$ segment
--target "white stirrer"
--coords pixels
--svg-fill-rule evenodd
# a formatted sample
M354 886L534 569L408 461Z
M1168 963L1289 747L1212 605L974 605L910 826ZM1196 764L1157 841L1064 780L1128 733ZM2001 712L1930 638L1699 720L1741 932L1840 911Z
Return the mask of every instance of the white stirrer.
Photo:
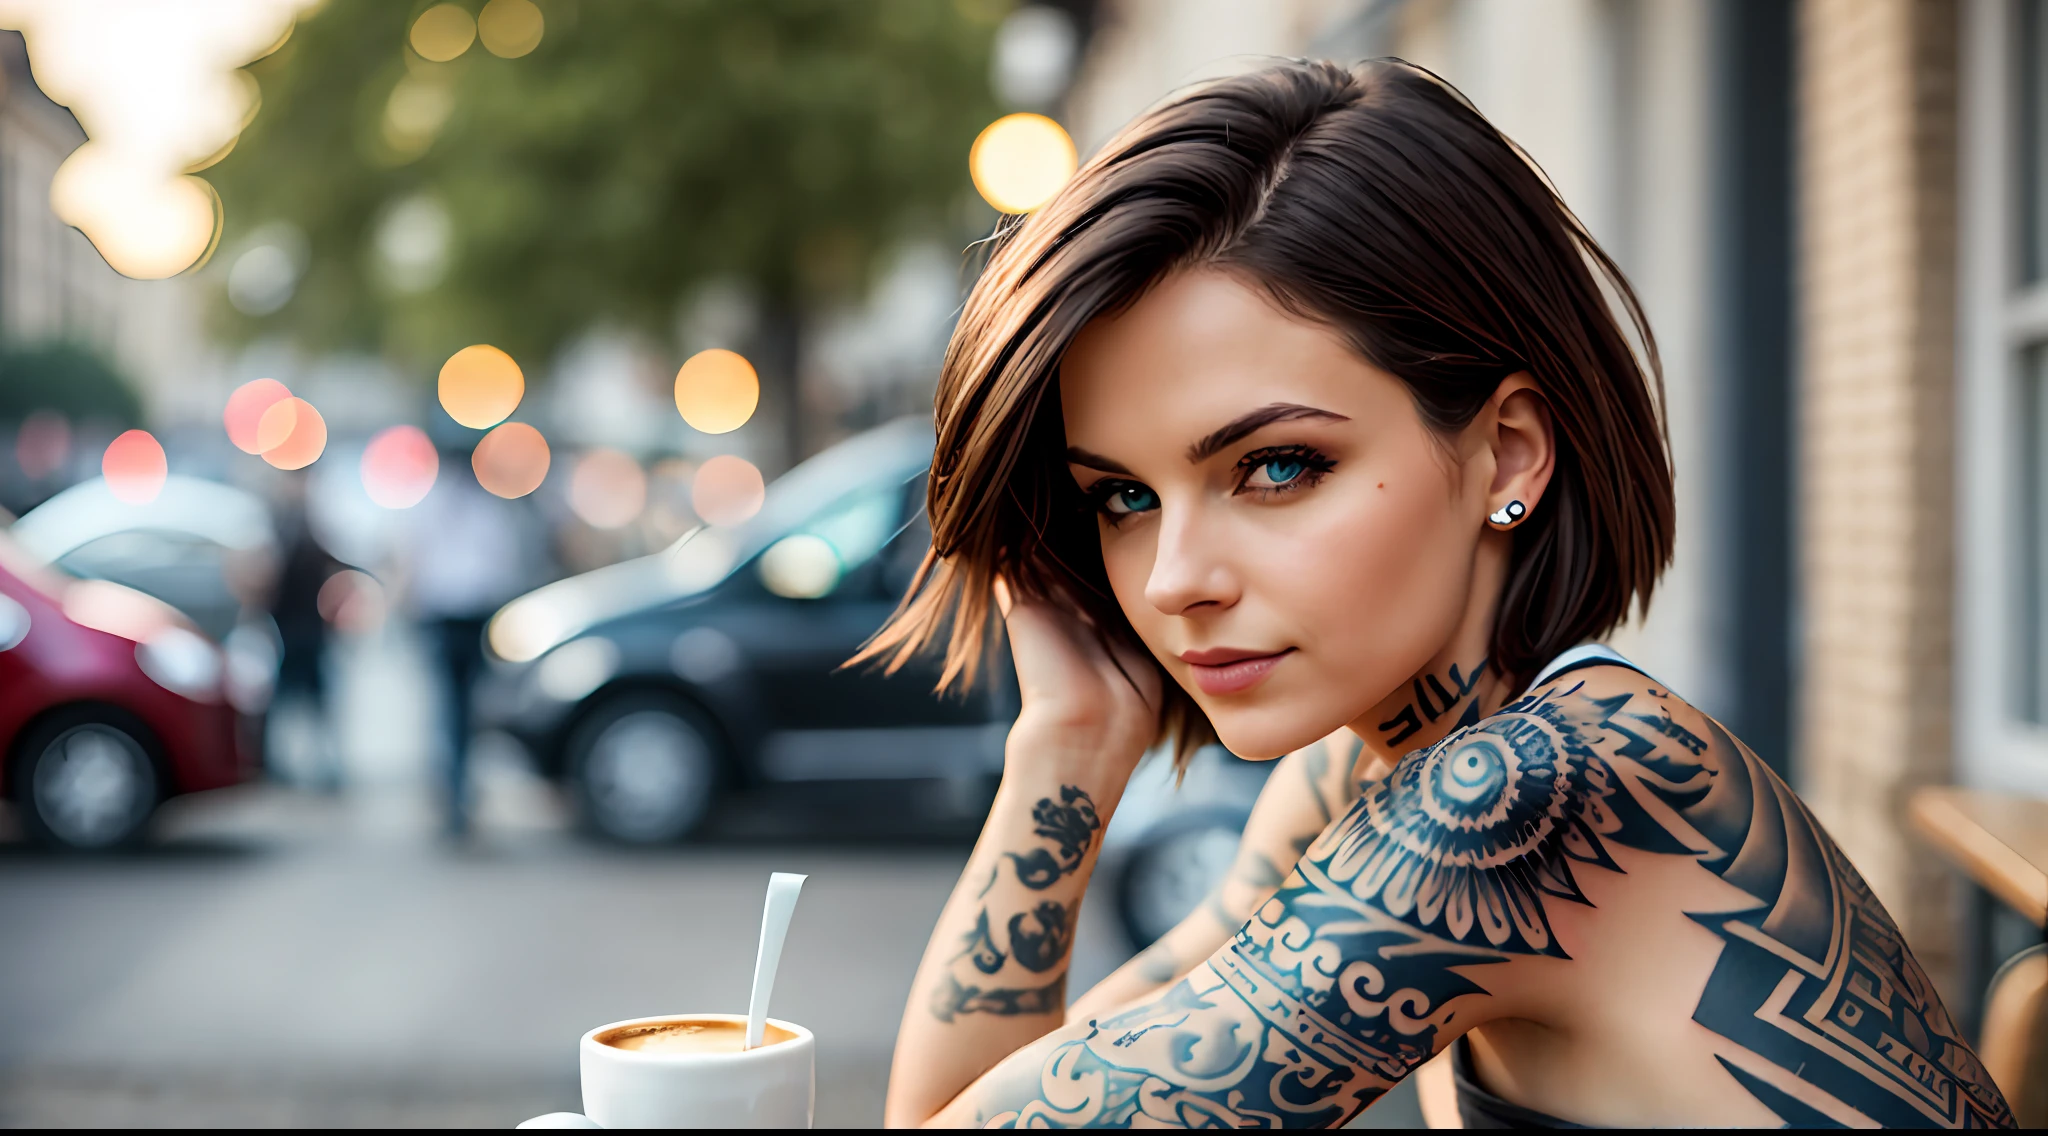
M774 872L771 877L767 891L748 1019L745 1048L750 1050L763 1044L769 1002L787 932L801 888L808 876L801 874Z

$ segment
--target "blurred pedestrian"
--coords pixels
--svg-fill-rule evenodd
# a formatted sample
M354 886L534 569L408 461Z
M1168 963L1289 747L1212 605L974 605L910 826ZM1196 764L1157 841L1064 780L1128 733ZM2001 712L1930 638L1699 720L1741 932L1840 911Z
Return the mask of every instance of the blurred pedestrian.
M528 505L488 494L470 474L468 450L443 444L441 474L428 496L413 509L402 555L404 601L423 632L441 681L445 832L453 839L468 833L470 818L469 762L472 690L483 663L483 637L488 618L503 604L540 581L543 538Z
M267 609L276 626L281 653L271 715L275 743L265 746L272 772L327 793L340 789L342 770L328 712L329 687L326 655L332 632L321 606L322 588L349 566L332 555L317 539L308 517L306 479L302 471L283 478L276 513L282 557Z

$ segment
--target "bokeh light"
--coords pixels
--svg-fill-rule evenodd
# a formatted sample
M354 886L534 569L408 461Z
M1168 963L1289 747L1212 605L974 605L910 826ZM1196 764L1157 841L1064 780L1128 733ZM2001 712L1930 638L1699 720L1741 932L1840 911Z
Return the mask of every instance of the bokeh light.
M972 145L969 158L970 170L976 188L991 205L1004 213L1019 214L1031 212L1046 203L1076 173L1078 158L1071 136L1055 121L1039 114L1018 113L1005 116L985 128Z
M323 418L311 403L295 397L279 401L268 409L258 423L257 436L264 460L280 470L298 470L310 465L322 455L327 441L327 429Z
M396 159L409 160L424 152L432 143L454 109L454 88L447 75L429 74L407 74L395 84L387 101L381 124L382 137Z
M110 491L118 500L135 505L149 504L160 494L167 478L167 459L161 444L147 430L131 429L119 435L108 446L102 458L102 472Z
M597 448L584 453L576 462L569 489L569 504L576 516L594 528L607 529L622 527L638 519L646 505L648 482L642 467L629 455L615 449Z
M256 109L257 82L239 68L277 46L306 0L209 0L204 4L12 2L5 5L9 27L23 32L36 87L70 110L90 140L73 150L49 185L51 204L63 220L80 228L116 271L139 278L158 278L184 271L205 257L217 235L219 207L210 185L188 174L231 146Z
M28 479L37 480L59 471L70 461L72 433L69 421L61 414L48 409L31 412L22 422L17 433L16 456L18 465Z
M276 379L262 378L241 385L230 396L223 414L223 421L231 442L246 454L261 454L266 447L258 443L258 427L264 415L273 405L292 397L288 388Z
M692 507L700 518L711 525L738 525L758 513L765 499L765 485L761 472L750 462L737 456L723 455L706 460L698 469L692 488Z
M524 395L524 376L517 364L507 353L493 346L479 344L463 348L450 357L440 371L438 390L441 406L456 422L473 429L489 428L503 421L517 408Z
M477 24L465 9L453 3L443 3L430 8L419 16L412 26L409 38L413 51L430 62L448 62L464 54L477 38Z
M135 279L150 280L168 278L204 262L220 235L222 212L218 196L209 183L195 176L156 177L131 165L95 142L86 142L56 172L50 186L50 206L61 220L84 231L114 270Z
M434 446L424 431L413 425L397 425L379 432L366 444L361 461L361 477L367 494L374 503L388 509L405 509L417 504L430 492L438 476L439 458Z
M511 422L496 427L478 443L472 454L472 465L479 484L494 495L509 499L525 496L538 488L545 478L550 464L550 451L545 439L537 429L527 423Z
M759 404L760 384L755 368L742 356L726 349L711 349L694 354L678 371L674 391L676 404L683 418L691 427L708 434L726 433L745 425Z
M345 569L333 574L323 583L316 596L316 607L321 617L341 631L351 634L365 634L375 631L382 623L388 610L383 588L375 578L359 570Z
M796 599L817 599L829 594L837 584L841 573L840 559L832 545L820 537L809 534L796 534L778 541L763 553L757 568L764 584L775 595Z
M545 23L541 9L529 0L489 0L477 18L479 36L485 48L494 55L507 59L522 57L535 49L543 38Z

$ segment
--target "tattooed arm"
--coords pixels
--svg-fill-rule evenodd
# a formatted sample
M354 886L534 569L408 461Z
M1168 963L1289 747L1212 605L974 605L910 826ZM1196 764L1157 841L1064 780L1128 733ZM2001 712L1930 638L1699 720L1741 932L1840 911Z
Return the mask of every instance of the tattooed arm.
M1001 1062L933 1118L936 1123L1030 1126L1329 1126L1344 1122L1465 1031L1480 1031L1480 1075L1511 1101L1592 1124L2011 1127L2013 1115L1958 1032L1889 918L1829 838L1782 782L1718 725L1633 673L1603 668L1568 676L1403 761L1315 842L1285 883L1231 941L1171 988L1122 1011L1061 1028Z
M1200 906L1155 942L1075 1001L1066 1014L1070 1022L1100 1015L1154 992L1179 979L1231 939L1240 925L1271 896L1311 842L1357 797L1361 772L1368 780L1384 776L1389 768L1382 762L1363 772L1356 769L1362 744L1346 729L1280 759L1267 780L1250 815L1230 871Z
M978 843L933 932L913 984L897 1041L885 1110L887 1124L899 1126L921 1123L998 1060L1063 1024L1073 930L1107 823L1140 756L1158 729L1156 671L1146 659L1113 660L1084 626L1041 605L1019 604L1004 617L1022 696L1022 708L1007 740L1003 780Z

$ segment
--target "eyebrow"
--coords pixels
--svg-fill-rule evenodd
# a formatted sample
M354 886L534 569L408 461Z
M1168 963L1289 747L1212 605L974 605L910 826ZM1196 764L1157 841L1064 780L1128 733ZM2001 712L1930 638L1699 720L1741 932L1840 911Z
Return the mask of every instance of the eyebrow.
M1114 460L1079 447L1069 446L1066 451L1066 457L1069 462L1112 473L1132 475L1130 470Z
M1347 416L1323 409L1293 403L1274 403L1240 416L1190 446L1186 457L1190 464L1198 464L1261 428L1280 422L1308 419L1318 419L1341 422L1350 420Z

